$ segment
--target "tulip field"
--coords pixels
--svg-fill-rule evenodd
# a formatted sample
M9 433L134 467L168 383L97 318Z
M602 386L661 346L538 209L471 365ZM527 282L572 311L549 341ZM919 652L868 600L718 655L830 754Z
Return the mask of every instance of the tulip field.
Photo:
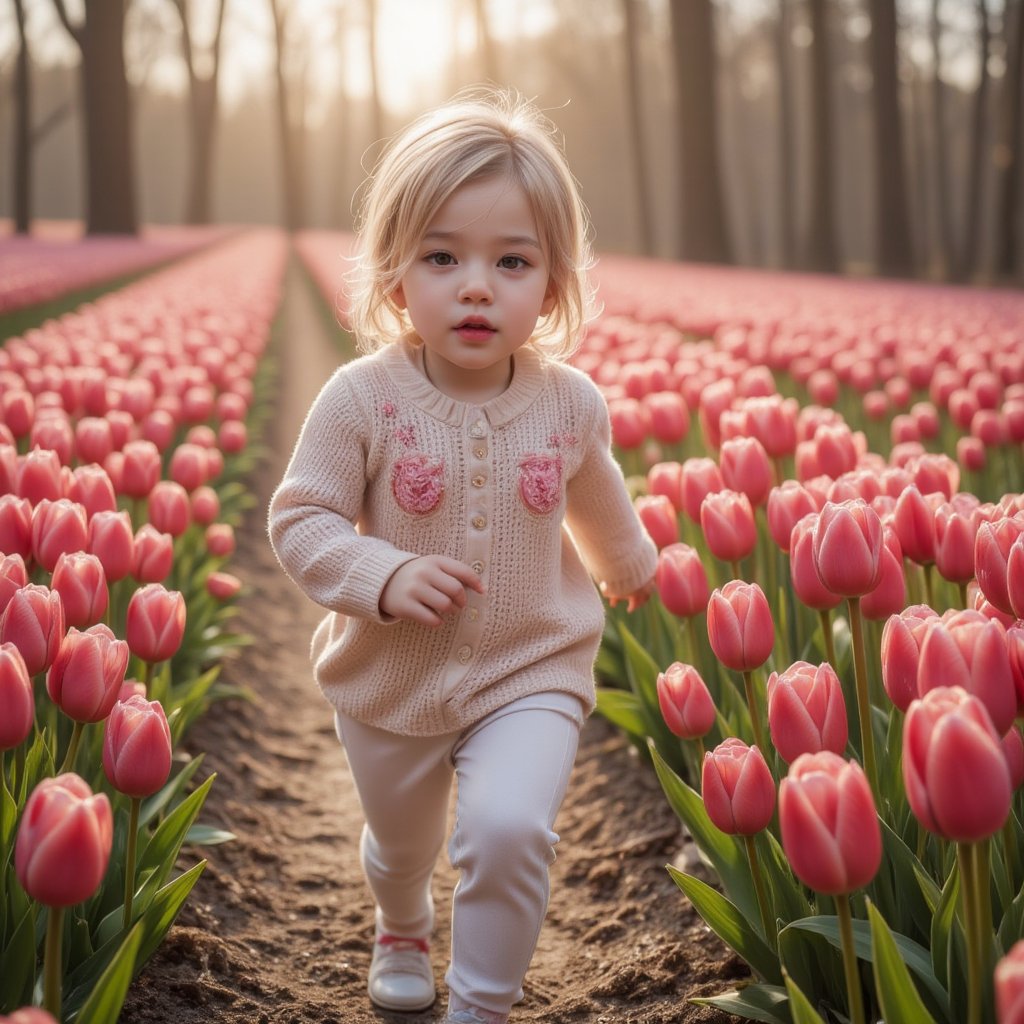
M605 392L615 445L640 517L660 550L654 598L636 612L610 606L598 666L600 715L624 736L618 792L651 794L691 837L696 857L660 856L661 914L701 917L656 984L638 968L588 989L589 1002L558 1002L561 966L541 967L527 1009L531 1021L722 1021L980 1024L1024 1021L1024 739L1024 297L1020 293L736 270L607 256L594 269L602 306L574 360ZM250 583L234 539L246 511L259 520L252 485L277 392L270 351L290 247L275 231L251 231L207 241L171 264L35 326L7 331L0 355L0 1016L14 1024L116 1022L133 981L165 942L204 872L203 850L236 840L203 812L216 779L182 741L240 690L220 677L228 654L261 642L233 625ZM649 918L612 913L631 839L661 855L663 835L627 835L599 864L586 862L596 830L572 838L576 811L568 805L568 874L608 900L575 911L603 915L565 954L596 976L611 968L592 954L609 935L645 949ZM312 231L295 236L294 253L330 312L340 310L349 236ZM48 290L12 290L5 311L82 288L85 244L49 267ZM711 983L679 997L671 984L710 931L723 968ZM321 988L350 984L365 1014L364 975L344 960ZM293 1019L369 1021L343 1005L334 1015ZM142 258L107 268L107 277L143 271ZM242 1002L231 1020L284 1019L250 1012ZM580 1016L603 999L625 1009ZM288 640L304 658L307 635Z

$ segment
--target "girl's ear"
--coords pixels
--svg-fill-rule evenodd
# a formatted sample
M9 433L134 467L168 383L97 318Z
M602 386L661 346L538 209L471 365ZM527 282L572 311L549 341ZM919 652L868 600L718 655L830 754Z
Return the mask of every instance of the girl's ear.
M542 316L547 316L554 310L557 300L557 294L553 282L549 279L547 289L542 304L540 312Z
M392 292L390 297L399 310L405 310L407 306L404 295L404 289L400 283Z

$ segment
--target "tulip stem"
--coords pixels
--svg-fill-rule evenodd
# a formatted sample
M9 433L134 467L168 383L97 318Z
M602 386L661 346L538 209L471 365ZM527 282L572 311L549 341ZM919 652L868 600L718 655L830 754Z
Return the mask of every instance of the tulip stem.
M82 722L75 721L72 734L66 754L65 758L58 774L73 771L84 725Z
M855 671L855 678L863 761L866 775L876 801L880 799L874 749L871 715L871 704L869 695L862 620L859 597L849 597L848 602Z
M770 910L757 850L755 836L745 834L744 839L749 863L753 880L765 936L772 949L777 947L777 936L773 917Z
M993 930L990 867L990 843L987 837L973 844L975 897L980 955L982 960L981 969L981 977L991 977L991 971L994 966L991 962L992 938Z
M44 958L44 1007L57 1021L61 1019L62 988L62 956L61 951L63 927L64 907L50 906L48 910L48 918Z
M976 873L974 869L974 844L966 842L956 844L961 877L960 881L968 966L968 1003L966 1024L981 1024L982 996L982 956L979 913L980 909L977 905Z
M126 932L131 924L133 899L135 884L135 875L138 826L141 798L132 797L130 801L130 813L125 866L125 894L123 920L123 928Z
M831 616L830 609L819 609L818 613L824 641L827 662L838 671L838 667L836 663L834 640L832 629Z
M752 672L744 669L743 675L746 698L752 726L755 743L763 755L768 748L765 745L761 722L761 718L757 704L754 688Z
M1015 886L1016 872L1016 861L1014 827L1014 820L1011 813L1001 831L1003 846L1003 853L1008 881L1013 891L1017 891Z
M842 951L849 1006L849 1018L852 1024L865 1024L865 1014L854 937L851 913L848 894L842 893L834 896L835 907L840 929Z
M959 604L961 609L967 609L968 605L968 599L967 590L968 586L967 582L958 582L957 584L959 595Z
M685 619L688 643L690 663L695 666L700 665L698 635L696 629L695 616L689 616Z
M25 768L25 743L18 746L15 750L15 757L14 766L12 774L11 793L14 799L16 805L20 805L19 794L21 788L21 784Z
M935 608L934 599L934 590L933 571L934 567L933 563L925 563L922 567L924 580L926 604L931 608Z

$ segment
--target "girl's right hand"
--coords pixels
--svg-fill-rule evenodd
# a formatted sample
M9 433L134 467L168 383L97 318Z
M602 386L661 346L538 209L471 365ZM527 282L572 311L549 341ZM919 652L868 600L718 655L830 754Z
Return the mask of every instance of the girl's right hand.
M483 595L484 589L480 576L468 565L458 560L438 555L429 555L416 558L400 566L385 584L379 603L382 614L432 627L440 626L445 618L454 611L463 609L467 602L467 587Z

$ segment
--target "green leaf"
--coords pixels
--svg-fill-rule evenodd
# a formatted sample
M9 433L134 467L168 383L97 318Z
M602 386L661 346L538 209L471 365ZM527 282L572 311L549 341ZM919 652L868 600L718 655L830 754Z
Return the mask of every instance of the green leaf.
M140 827L147 825L150 821L167 807L184 788L201 765L205 755L200 754L186 763L178 774L154 795L144 801L140 810L139 821Z
M872 960L876 991L885 1021L889 1024L936 1024L935 1018L929 1013L920 996L897 946L895 939L886 922L875 906L868 900L868 908L873 956Z
M634 736L646 737L646 729L639 698L631 692L607 687L598 687L596 710L616 727Z
M72 1018L75 1024L113 1024L117 1021L129 986L133 976L137 956L143 935L143 928L140 921L130 932L100 977L80 1011Z
M152 871L159 879L158 886L166 878L174 864L186 835L198 814L216 776L214 772L204 782L168 815L151 838L138 864L138 877Z
M753 928L746 917L728 899L699 879L669 866L668 871L679 887L688 897L709 927L757 973L766 981L778 983L782 980L781 968L776 954Z
M939 903L933 915L930 941L932 966L936 976L943 987L948 989L950 983L949 972L950 952L953 947L952 935L959 898L959 870L955 867L950 873L943 888Z
M688 1000L694 1004L711 1006L745 1019L761 1022L765 1024L791 1024L792 1019L789 1010L789 997L785 987L757 984L753 984L712 997L693 998Z
M4 970L0 973L0 1012L14 1010L26 1004L31 996L36 954L35 929L35 904L29 904L21 913L18 925L12 929L10 940L2 951L1 962Z
M793 1024L827 1024L815 1009L807 997L791 977L787 974L785 978L785 986L790 998L790 1007Z
M211 846L231 841L237 838L234 833L211 826L202 824L193 824L187 832L183 845Z

